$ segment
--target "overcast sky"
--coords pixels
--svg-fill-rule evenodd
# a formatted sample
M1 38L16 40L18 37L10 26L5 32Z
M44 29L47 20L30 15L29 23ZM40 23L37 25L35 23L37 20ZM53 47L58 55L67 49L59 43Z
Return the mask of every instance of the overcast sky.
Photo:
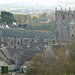
M27 2L39 4L47 6L59 6L59 5L63 7L68 6L75 6L75 0L0 0L1 5L3 3L7 3L20 2Z
M69 2L74 3L75 1L75 0L0 0L0 3L6 3L19 2L34 2L41 3L41 4L46 2L47 3L51 3L49 4L53 3L51 4L60 3L69 3L67 2L71 3Z

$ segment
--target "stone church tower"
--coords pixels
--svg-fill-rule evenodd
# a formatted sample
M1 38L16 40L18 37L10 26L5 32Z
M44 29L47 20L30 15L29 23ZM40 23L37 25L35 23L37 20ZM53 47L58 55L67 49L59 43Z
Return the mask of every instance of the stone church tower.
M69 42L71 38L75 36L75 11L70 11L70 7L68 11L66 9L64 10L63 11L61 7L61 10L57 10L57 8L55 13L56 17L56 39L59 43L59 41L62 42Z

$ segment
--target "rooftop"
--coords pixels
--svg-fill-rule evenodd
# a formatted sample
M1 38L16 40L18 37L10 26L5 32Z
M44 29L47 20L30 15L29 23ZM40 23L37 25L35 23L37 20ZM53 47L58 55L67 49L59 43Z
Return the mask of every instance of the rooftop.
M25 38L37 37L35 36L42 38L44 37L49 38L53 38L54 36L54 31L44 30L28 30L20 28L3 28L1 29L0 30L0 36L3 37L20 37L18 38L27 37Z

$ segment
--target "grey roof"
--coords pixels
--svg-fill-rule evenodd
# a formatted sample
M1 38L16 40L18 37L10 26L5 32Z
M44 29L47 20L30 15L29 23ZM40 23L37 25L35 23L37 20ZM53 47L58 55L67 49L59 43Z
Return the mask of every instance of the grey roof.
M4 28L0 29L0 36L3 37L20 37L18 38L27 37L37 37L35 36L42 38L44 37L49 38L53 38L54 36L54 31L40 30L27 30L20 28Z

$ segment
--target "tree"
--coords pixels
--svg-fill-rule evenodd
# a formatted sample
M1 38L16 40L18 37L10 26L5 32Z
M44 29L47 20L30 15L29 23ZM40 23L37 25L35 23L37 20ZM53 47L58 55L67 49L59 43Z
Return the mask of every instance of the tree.
M38 21L38 17L37 16L33 16L32 19L34 21Z
M29 23L31 23L32 20L30 15L28 15L30 14L26 15L27 19L26 21Z
M68 59L68 57L64 48L62 47L57 50L54 51L54 52L56 56L57 57L52 57L49 53L49 51L45 48L43 46L41 54L36 54L33 59L30 67L32 68L29 72L29 74L27 75L64 75L66 72L66 75L70 75L71 71L71 67L70 63Z
M67 48L69 49L68 53L69 51L69 61L71 65L71 72L75 75L75 40L74 40L69 44L68 44Z
M40 21L46 21L47 13L43 13L39 18Z
M18 24L25 24L27 19L27 16L24 14L14 14L14 16L16 19Z
M54 21L55 21L55 13L56 12L52 11L48 14L47 15L47 20Z
M26 28L27 27L27 23L23 24L19 24L18 27L22 28Z
M4 24L6 21L7 24L11 24L16 21L12 13L4 11L2 11L1 14L1 20Z
M30 68L31 66L30 70L28 70L27 74L30 75L47 75L47 74L42 64L41 65L42 61L42 55L40 54L35 54L35 56L32 61L31 64Z
M58 58L58 62L57 66L59 74L59 75L67 73L65 74L68 75L69 75L71 70L71 66L69 60L68 59L68 55L66 53L65 49L62 47L58 49L55 53L56 54Z

